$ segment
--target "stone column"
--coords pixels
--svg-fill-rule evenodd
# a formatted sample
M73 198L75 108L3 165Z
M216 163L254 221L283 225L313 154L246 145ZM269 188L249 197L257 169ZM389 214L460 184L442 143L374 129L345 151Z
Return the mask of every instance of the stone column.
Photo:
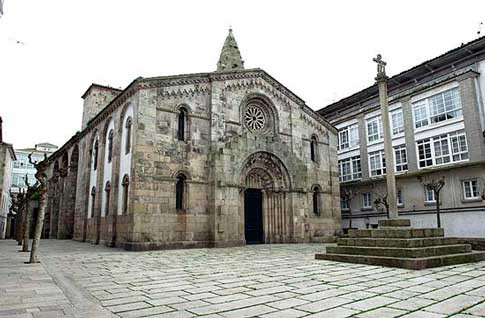
M61 171L61 175L59 181L60 189L60 193L59 212L57 222L57 239L67 239L67 203L69 195L68 180L68 174L67 167L63 167Z
M387 82L388 78L385 73L385 67L386 63L382 60L380 54L374 61L378 63L378 72L376 80L379 90L379 96L383 129L384 145L386 164L387 199L389 206L389 219L398 219L395 176L394 167L394 157L392 143L392 136L390 126L388 105Z
M109 224L110 232L110 236L107 240L107 245L112 247L116 246L117 236L118 208L118 203L119 191L122 191L119 187L120 181L121 176L119 175L120 167L120 158L122 153L126 149L121 149L122 137L122 133L124 124L122 115L119 119L114 121L114 129L115 133L113 141L113 155L114 153L112 164L112 170L110 198L110 203L109 214L107 217Z
M99 245L101 238L101 216L102 202L102 198L104 194L104 165L105 159L106 135L106 131L104 130L101 132L104 134L99 136L98 161L97 169L96 192L94 207L94 211L92 211L92 215L95 219L95 238L94 243Z

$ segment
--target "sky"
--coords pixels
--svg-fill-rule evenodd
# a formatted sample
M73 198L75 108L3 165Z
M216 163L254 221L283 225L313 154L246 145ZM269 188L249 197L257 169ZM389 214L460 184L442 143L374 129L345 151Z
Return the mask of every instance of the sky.
M312 108L316 110L373 84L377 66L371 60L379 52L388 64L386 70L391 76L477 38L480 21L485 22L485 1L464 0L460 1L411 0L403 1L322 1L246 0L242 1L222 0L182 0L172 1L140 0L136 1L120 0L4 0L4 14L0 19L0 115L3 119L3 139L18 148L31 147L36 143L49 142L61 146L80 129L82 114L82 95L92 82L124 89L137 76L147 77L215 71L221 48L231 25L247 68L262 68L304 100Z

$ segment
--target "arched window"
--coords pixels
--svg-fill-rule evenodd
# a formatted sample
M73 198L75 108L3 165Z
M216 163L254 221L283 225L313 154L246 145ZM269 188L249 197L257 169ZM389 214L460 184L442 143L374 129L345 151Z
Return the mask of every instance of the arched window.
M319 214L320 216L320 201L319 199L320 191L318 187L314 187L312 195L313 209L313 213L318 216Z
M113 148L113 140L114 132L112 128L109 132L108 137L108 162L109 164L112 160Z
M130 153L131 149L131 143L132 125L132 118L130 117L128 117L125 125L126 131L125 150L125 154L126 154Z
M185 131L186 127L187 112L185 108L180 108L180 111L178 117L178 129L177 136L178 140L185 141Z
M129 185L129 176L126 174L125 174L122 180L122 214L126 214L128 209L128 199L129 191L128 193Z
M110 197L111 185L110 181L107 181L105 187L105 215L106 217L109 213L110 205Z
M313 136L312 135L310 145L311 159L314 163L315 162L317 161L317 140L315 136Z
M94 185L91 190L91 216L94 216L95 201L96 195L96 188Z
M98 140L96 140L94 144L93 159L93 170L96 171L97 169L97 162L98 158L99 148Z
M185 175L181 174L177 176L176 191L176 208L177 210L181 210L185 209L184 198L185 193L186 179Z

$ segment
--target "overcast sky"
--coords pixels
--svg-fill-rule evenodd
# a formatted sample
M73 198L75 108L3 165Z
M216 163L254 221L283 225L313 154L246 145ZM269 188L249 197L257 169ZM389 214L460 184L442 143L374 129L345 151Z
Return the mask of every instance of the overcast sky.
M229 26L232 26L247 68L261 67L303 99L315 110L372 84L376 70L372 58L379 52L388 63L387 75L393 75L476 38L480 21L485 21L485 1L281 1L255 1L205 0L184 1L72 0L4 0L4 15L0 19L0 114L3 118L4 141L13 143L15 148L28 147L40 142L49 142L62 146L81 126L82 102L81 95L92 82L123 88L139 75L144 77L214 71Z

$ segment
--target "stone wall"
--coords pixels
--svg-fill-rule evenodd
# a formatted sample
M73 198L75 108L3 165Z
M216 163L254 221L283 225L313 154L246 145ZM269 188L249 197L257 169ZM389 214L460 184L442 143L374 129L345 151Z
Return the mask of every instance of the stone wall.
M63 238L71 236L77 240L112 246L120 246L130 250L207 246L229 246L245 244L245 220L244 193L247 188L259 188L263 194L264 241L268 243L285 242L308 242L321 237L335 235L341 228L335 130L305 105L301 100L260 70L199 74L163 79L140 79L131 84L115 102L110 104L77 136L51 157L48 210L46 218L50 237ZM123 145L124 114L127 108L133 109L132 145L127 204L124 213L123 188L121 171L126 172L126 163L120 164ZM243 120L246 107L252 102L259 103L266 114L267 124L262 132L251 131ZM108 128L114 126L113 161L109 166L105 164ZM176 183L181 174L184 178L183 206L177 209L176 196ZM109 211L101 213L106 180L111 182ZM78 148L78 162L64 172L64 152L71 160L74 147ZM182 139L178 136L179 113L185 111L185 133ZM93 144L97 137L98 143L97 170L93 169ZM60 220L68 220L74 206L73 223L59 231ZM314 213L312 202L315 190L318 197L318 213ZM312 139L315 144L315 159L310 157Z

